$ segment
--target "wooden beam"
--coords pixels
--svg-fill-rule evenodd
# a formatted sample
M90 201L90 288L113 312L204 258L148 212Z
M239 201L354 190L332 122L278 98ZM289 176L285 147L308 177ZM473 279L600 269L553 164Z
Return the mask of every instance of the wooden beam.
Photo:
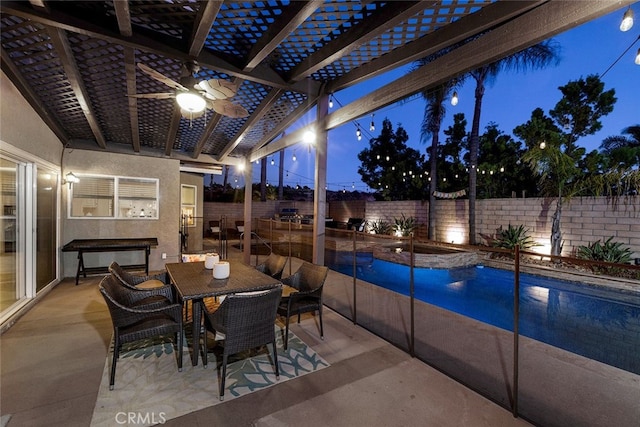
M124 57L126 77L127 92L128 98L129 114L131 133L131 139L134 152L138 153L140 149L139 124L138 115L137 99L131 96L137 94L136 79L135 53L133 49L129 48L124 48Z
M129 3L128 0L123 0L119 1L113 1L114 8L116 15L119 30L121 35L128 37L132 36L133 33L130 15Z
M222 1L212 1L207 0L199 2L199 8L190 39L189 43L188 50L190 56L197 57L201 51L211 28L222 5Z
M0 9L5 13L14 15L40 23L47 26L81 34L116 44L176 59L182 62L194 59L188 53L176 47L179 43L173 38L169 38L159 33L154 33L143 28L134 27L134 36L128 37L122 35L105 26L101 26L93 21L79 18L54 10L48 13L33 9L18 1L7 1L3 0L0 4ZM321 84L310 80L289 84L273 70L263 64L249 72L245 72L230 63L221 56L207 50L202 50L196 61L202 66L232 76L269 86L306 94L317 95Z
M179 128L179 126L182 116L179 106L175 103L174 103L172 120L167 134L167 138L165 144L165 156L172 156L172 150Z
M194 149L192 156L194 158L198 158L201 154L204 147L206 143L217 126L222 118L222 114L214 113L207 123L206 127L201 136Z
M291 71L288 77L288 81L297 81L312 74L357 49L379 35L384 33L406 20L423 11L427 6L427 2L415 1L392 1L377 10L357 25L348 29L339 37L329 42L319 49L311 54Z
M228 143L220 152L217 157L218 160L222 160L230 154L238 145L241 142L245 135L254 124L258 123L261 118L268 112L271 106L275 103L282 93L282 90L274 88L263 99L260 104L249 117L236 135L233 140Z
M76 64L73 54L63 30L56 28L49 28L48 31L52 45L53 45L62 64L75 96L86 118L96 140L96 142L101 148L106 149L106 143L99 124L89 101L89 97L83 84L81 76Z
M244 71L249 71L254 69L291 33L297 28L323 4L325 0L311 0L309 1L295 1L290 3L283 11L277 20L269 26L267 30L262 36L253 46L248 56Z
M441 28L405 45L360 66L328 83L327 88L328 93L333 93L382 74L396 68L428 56L442 49L456 44L479 34L505 22L543 3L548 0L535 0L533 1L499 1L486 6L474 13L465 16L456 21L446 25Z
M489 64L556 35L569 29L619 9L620 3L585 0L580 2L566 1L550 1L514 19L418 69L368 94L356 101L327 116L327 130L335 128L424 90L446 81L457 75L463 74L480 66ZM632 0L621 0L630 4Z
M58 121L46 108L36 93L32 90L30 85L23 77L11 58L4 48L0 48L1 56L0 65L2 70L30 105L57 137L62 142L63 146L69 141L69 137L63 127Z

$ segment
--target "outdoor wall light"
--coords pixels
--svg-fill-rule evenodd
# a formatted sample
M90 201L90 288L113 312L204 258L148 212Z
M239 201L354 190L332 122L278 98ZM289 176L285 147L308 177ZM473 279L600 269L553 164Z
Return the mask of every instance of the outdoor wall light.
M176 100L180 107L184 110L190 113L195 113L202 112L206 106L206 102L204 98L197 94L193 92L184 92L176 95Z
M65 175L65 179L63 183L68 184L69 191L71 189L72 185L72 184L77 183L80 181L78 177L72 172L70 172Z
M453 95L451 99L451 103L454 107L455 106L457 105L459 100L458 97L457 91L454 91Z
M620 30L624 32L625 32L631 29L633 25L634 21L634 15L633 11L630 6L624 14L620 26Z
M315 143L316 136L314 132L309 130L308 130L304 132L303 137L303 142L304 142L310 145L314 143Z

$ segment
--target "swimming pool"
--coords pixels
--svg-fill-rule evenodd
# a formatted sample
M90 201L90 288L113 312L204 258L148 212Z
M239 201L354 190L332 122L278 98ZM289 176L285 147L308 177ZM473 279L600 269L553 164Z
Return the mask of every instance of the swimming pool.
M520 334L571 352L635 373L640 375L640 294L596 287L521 273L520 284ZM509 331L513 331L513 296L514 272L486 267L477 266L450 270L414 268L415 298L422 301ZM373 258L358 260L357 278L409 296L409 267ZM330 269L352 276L353 264L336 262L329 265Z

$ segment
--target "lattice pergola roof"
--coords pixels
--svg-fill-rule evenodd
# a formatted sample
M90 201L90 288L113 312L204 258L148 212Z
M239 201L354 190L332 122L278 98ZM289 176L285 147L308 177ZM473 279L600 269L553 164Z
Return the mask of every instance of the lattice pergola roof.
M156 156L168 156L195 163L210 164L235 163L239 157L259 158L296 143L295 135L281 138L283 131L330 94L445 49L450 52L422 68L331 114L322 122L326 129L334 128L481 65L486 64L632 2L452 0L428 1L275 0L251 1L148 0L74 1L1 1L1 25L2 69L66 146ZM140 99L127 96L142 93L171 92L171 88L143 73L136 65L142 62L172 80L179 81L185 61L198 62L197 79L225 79L239 83L239 88L232 100L250 112L247 118L229 118L209 110L200 118L183 117L174 99Z

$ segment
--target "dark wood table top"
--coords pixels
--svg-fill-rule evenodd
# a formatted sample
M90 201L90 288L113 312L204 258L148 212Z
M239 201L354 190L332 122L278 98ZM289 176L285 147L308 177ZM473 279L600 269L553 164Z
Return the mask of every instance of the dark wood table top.
M145 248L149 246L158 246L158 242L157 238L98 238L94 239L74 239L63 246L62 251L72 251L98 249L106 251L110 249L137 248Z
M254 267L246 265L239 261L230 261L230 276L226 279L217 279L213 278L212 270L206 269L203 262L170 263L166 264L166 269L182 300L189 300L200 299L233 293L265 290L279 284L280 281L258 271Z

